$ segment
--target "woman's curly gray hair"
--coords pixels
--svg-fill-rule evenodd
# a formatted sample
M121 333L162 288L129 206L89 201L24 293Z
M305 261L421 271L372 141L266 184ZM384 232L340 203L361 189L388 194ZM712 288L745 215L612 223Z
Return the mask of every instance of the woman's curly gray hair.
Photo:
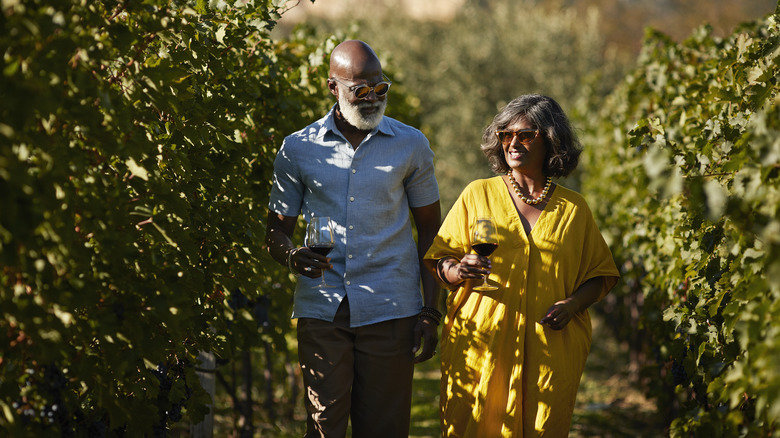
M481 149L488 159L491 170L497 174L503 174L510 170L505 158L502 146L495 132L504 129L518 121L523 119L534 128L540 130L540 134L543 138L546 149L545 161L543 167L544 176L557 177L567 176L577 168L582 146L568 118L558 103L553 99L547 96L536 94L530 94L515 98L509 104L496 115L492 123L484 130L482 140Z

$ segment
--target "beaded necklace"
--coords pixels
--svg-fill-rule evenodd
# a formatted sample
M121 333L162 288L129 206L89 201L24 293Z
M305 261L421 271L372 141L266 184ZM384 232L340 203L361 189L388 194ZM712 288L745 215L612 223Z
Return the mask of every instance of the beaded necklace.
M520 188L518 184L514 178L510 169L507 173L514 190L521 199L523 201L527 204L531 205L535 205L541 202L546 196L548 192L551 185L551 177L548 176L546 179L546 183L540 196L536 198L532 199L527 197L521 193Z

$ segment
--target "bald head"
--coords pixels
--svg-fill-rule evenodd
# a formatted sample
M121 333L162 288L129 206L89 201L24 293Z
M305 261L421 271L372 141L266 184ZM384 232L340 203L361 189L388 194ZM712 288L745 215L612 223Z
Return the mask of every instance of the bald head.
M362 79L371 80L378 77L381 81L382 70L380 61L371 47L363 41L355 40L349 40L341 43L332 51L330 59L330 77L334 77L351 80L354 79Z

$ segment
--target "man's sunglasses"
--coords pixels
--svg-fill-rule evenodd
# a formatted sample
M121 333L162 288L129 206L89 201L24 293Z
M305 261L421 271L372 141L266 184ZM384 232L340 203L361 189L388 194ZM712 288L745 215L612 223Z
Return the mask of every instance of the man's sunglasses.
M349 88L350 91L354 93L355 97L359 99L367 98L372 89L377 96L382 96L387 94L392 83L385 75L382 75L385 80L376 84L372 87L365 84L361 84L350 86L342 82L335 78L329 78Z
M503 146L509 146L513 142L514 138L518 139L519 143L527 145L531 143L535 139L539 132L539 129L524 129L516 131L502 130L496 131L496 135Z

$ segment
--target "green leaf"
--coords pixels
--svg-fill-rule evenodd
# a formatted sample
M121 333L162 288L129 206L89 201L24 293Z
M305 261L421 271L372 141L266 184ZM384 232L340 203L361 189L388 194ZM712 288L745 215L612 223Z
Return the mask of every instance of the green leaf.
M133 158L129 158L125 163L132 174L132 175L142 179L147 182L149 178L148 173L145 168L137 164Z

